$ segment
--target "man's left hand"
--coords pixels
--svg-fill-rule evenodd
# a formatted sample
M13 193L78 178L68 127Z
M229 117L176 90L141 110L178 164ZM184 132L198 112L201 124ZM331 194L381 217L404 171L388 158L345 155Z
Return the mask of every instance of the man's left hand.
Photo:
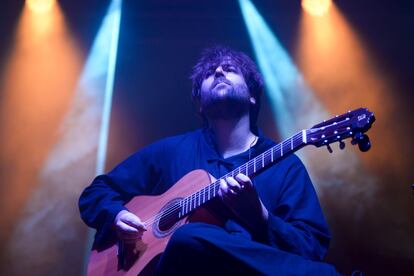
M218 194L226 206L228 206L239 219L253 229L262 233L267 224L268 214L267 210L261 201L256 191L250 178L243 174L238 174L235 178L229 177L220 181L220 188Z

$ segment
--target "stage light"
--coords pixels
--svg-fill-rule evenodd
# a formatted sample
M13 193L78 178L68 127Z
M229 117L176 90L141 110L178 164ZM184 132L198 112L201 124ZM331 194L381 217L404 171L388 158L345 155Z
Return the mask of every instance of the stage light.
M35 266L37 273L43 275L60 274L80 275L86 233L84 225L80 225L78 212L74 206L81 191L97 172L103 171L108 133L121 14L122 0L112 0L98 32L82 70L85 57L75 45L58 4L52 6L51 12L43 13L35 13L25 4L17 29L15 41L5 67L5 74L1 76L0 126L2 130L0 134L0 151L10 167L10 174L2 175L0 180L7 185L7 196L0 197L3 208L10 218L1 217L0 222L7 221L3 225L10 225L10 243L6 244L8 275L23 275ZM77 249L77 253L59 250L73 238L72 250ZM67 259L67 254L74 255L64 266L60 265ZM36 24L47 19L47 23L41 27ZM33 250L38 253L28 257Z
M301 5L304 10L312 15L317 16L322 16L328 13L329 10L331 6L331 0L302 0Z
M56 0L26 0L26 4L32 12L39 13L45 13L51 11L54 4L55 4Z
M3 188L7 190L7 194L0 193L3 214L0 219L1 232L6 231L8 237L3 245L3 252L6 257L7 269L1 275L22 275L36 267L36 273L44 275L60 273L53 269L46 273L46 267L53 267L52 263L59 263L58 256L51 252L56 252L53 245L58 235L51 230L62 223L68 212L64 210L65 216L58 215L54 220L43 220L44 211L52 209L56 210L68 200L61 195L57 196L59 202L54 202L50 199L58 194L56 188L59 184L44 183L40 179L44 163L58 139L59 135L58 127L70 103L75 85L82 67L82 53L71 34L59 5L56 1L46 13L35 13L26 1L20 16L16 21L16 31L11 41L1 41L9 50L2 61L3 66L0 78L0 138L1 166L7 163L8 174L0 174L0 179ZM70 228L73 223L69 223L65 228ZM31 254L34 250L38 254Z
M274 114L280 136L284 139L302 129L306 129L319 122L332 117L307 83L287 51L283 47L275 35L250 0L239 0L242 12L259 66L265 81L267 96ZM336 151L334 159L316 150L312 150L308 147L297 153L306 165L315 185L320 194L324 192L323 188L330 187L338 187L345 183L347 178L352 177L355 182L365 181L366 187L373 182L372 177L360 170L359 158L350 150ZM317 58L312 65L317 69L319 65ZM357 193L361 190L356 189L351 192ZM312 47L306 48L311 53ZM335 60L330 55L329 60ZM342 174L343 178L337 176ZM340 102L337 96L336 101Z
M383 100L388 97L388 93L383 93L385 77L380 74L374 65L375 61L371 60L370 54L364 47L362 42L335 5L332 5L329 17L316 18L304 12L301 16L299 27L299 37L295 55L303 73L308 77L309 83L322 101L326 103L335 112L340 112L346 109L352 109L363 105L375 110L377 115L387 108L387 103L391 103L393 99ZM340 92L341 101L337 101Z

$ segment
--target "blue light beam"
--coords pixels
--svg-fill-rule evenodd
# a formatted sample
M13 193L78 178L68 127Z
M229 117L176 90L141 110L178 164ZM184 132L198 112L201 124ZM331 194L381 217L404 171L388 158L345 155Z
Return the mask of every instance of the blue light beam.
M319 102L288 54L252 3L248 0L239 0L241 10L254 50L259 67L264 77L268 97L276 119L278 129L282 138L284 139L301 129L305 129L331 117L323 105ZM306 165L317 189L320 194L324 189L343 186L344 183L360 183L365 185L348 185L346 190L341 190L344 200L342 204L348 208L351 201L356 198L363 196L368 200L372 197L374 190L375 178L364 171L356 154L352 150L336 151L335 158L329 158L329 153L322 154L318 151L305 149L297 153ZM354 211L356 220L362 218L363 208L355 207Z
M104 95L98 98L103 98L102 118L100 126L99 138L97 154L96 174L102 174L104 171L109 130L109 125L111 110L113 90L115 75L116 60L117 54L119 35L121 16L122 0L113 0L110 5L93 45L80 80L80 85L84 87L83 91L88 92L93 92L104 91ZM95 90L99 87L103 90Z
M282 138L284 139L291 135L300 129L307 128L323 119L329 118L329 115L316 99L311 91L306 84L301 74L287 52L283 47L252 3L248 0L238 0L242 13L254 50L259 67L264 77L265 83L273 112Z
M116 61L119 37L122 6L122 0L113 0L110 5L94 42L79 83L79 90L86 94L90 97L95 100L95 104L89 107L94 108L96 112L101 114L96 160L96 166L95 175L99 175L104 173L106 159L107 145L108 140L113 91L115 75ZM86 248L84 274L85 276L87 269L86 265L90 254L93 234L90 230ZM102 90L105 95L100 95Z

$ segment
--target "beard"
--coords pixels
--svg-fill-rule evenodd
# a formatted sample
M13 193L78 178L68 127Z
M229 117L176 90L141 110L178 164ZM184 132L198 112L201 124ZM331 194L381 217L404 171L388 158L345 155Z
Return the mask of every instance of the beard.
M213 86L208 93L202 93L200 100L201 113L209 119L212 120L225 119L235 119L239 118L243 115L248 114L250 109L250 94L247 87L241 85L235 86L228 82L223 82L227 84L220 83L216 85L215 84L211 85Z

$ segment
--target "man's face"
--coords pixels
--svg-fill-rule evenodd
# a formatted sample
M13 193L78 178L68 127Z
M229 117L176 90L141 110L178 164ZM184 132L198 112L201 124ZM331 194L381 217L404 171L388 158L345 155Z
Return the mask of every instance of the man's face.
M230 59L226 58L217 66L208 69L200 88L200 111L210 119L227 119L236 117L249 112L250 104L254 103L254 99L250 94L246 83L242 73L238 66Z

